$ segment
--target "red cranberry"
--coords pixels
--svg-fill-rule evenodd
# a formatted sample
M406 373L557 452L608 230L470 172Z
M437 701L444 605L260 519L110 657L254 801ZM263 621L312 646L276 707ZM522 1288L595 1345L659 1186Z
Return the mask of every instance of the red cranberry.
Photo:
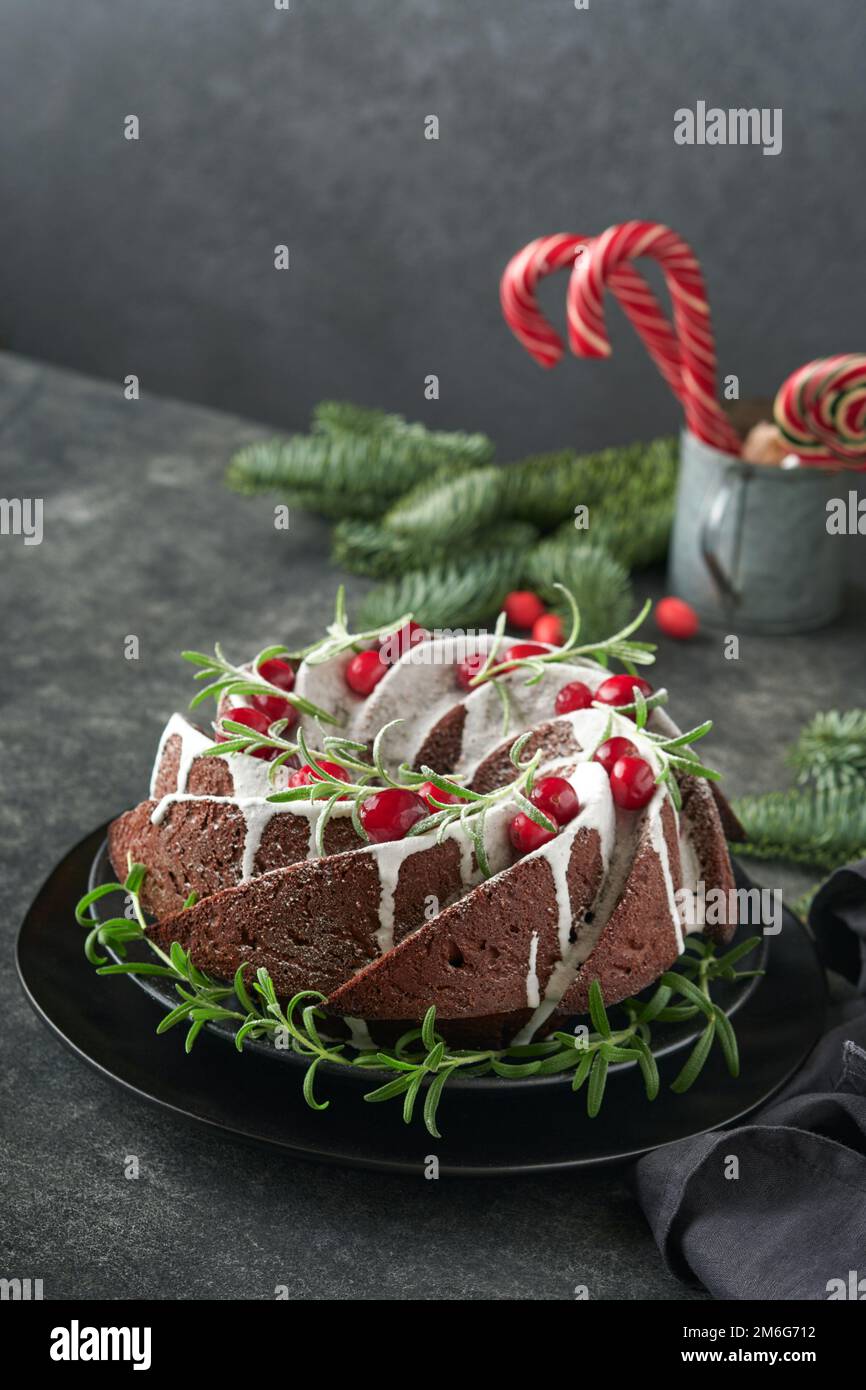
M270 723L283 719L288 720L285 733L298 722L298 712L291 703L274 695L254 695L250 697L251 706L266 715ZM295 676L294 669L286 662L276 658L263 662L258 669L258 674L271 684L289 692L294 688Z
M469 682L480 672L487 662L487 654L478 653L467 657L456 665L456 678L458 686L464 690L474 689Z
M654 615L657 626L666 635L678 640L689 640L695 636L699 628L698 615L690 605L678 597L668 596L657 602Z
M259 710L249 707L227 708L222 717L243 725L249 728L251 732L267 735L271 720ZM255 756L269 761L277 755L278 750L270 748L248 749ZM227 742L239 736L230 732L224 731L218 728L215 735L217 742Z
M402 839L417 822L429 815L430 808L422 797L407 789L389 788L363 799L359 812L360 822L372 842L379 843Z
M274 658L264 661L258 668L258 673L262 678L278 688L287 692L293 690L295 682L295 672L291 665L285 661L278 658Z
M550 831L539 825L523 812L519 812L510 823L509 832L512 845L521 855L529 853L555 838L555 832Z
M619 674L607 678L596 690L595 699L602 703L614 706L624 706L634 702L634 689L639 690L644 697L648 698L652 693L652 687L645 679L627 674Z
M387 665L395 662L417 645L430 639L431 635L429 631L418 623L411 620L398 630L379 638L381 658Z
M532 638L540 643L555 646L562 646L565 639L562 621L557 613L545 613L538 618L531 627Z
M440 789L430 780L416 788L417 794L425 799L431 811L438 811L441 807L433 805L433 799L445 804L466 804L464 799L452 793L446 792Z
M316 781L323 780L321 773L309 764L305 764L291 773L287 781L288 787L295 787L308 785ZM351 780L345 769L336 764L322 758L318 764L323 770L338 781L347 781Z
M515 661L535 656L546 655L550 648L538 642L525 642L515 644L508 648L501 658L497 658L496 664Z
M541 778L535 785L529 799L535 807L561 827L570 822L580 812L580 804L576 793L570 782L563 778L554 776Z
M543 603L536 593L532 591L511 591L505 598L503 606L509 626L514 628L527 630L531 628L537 619L544 614L545 608Z
M592 692L588 686L580 681L573 681L563 686L555 698L555 710L557 715L563 715L570 712L586 709L591 706L593 698Z
M383 660L378 649L358 652L349 662L345 671L345 680L350 689L362 696L368 696L387 672L388 666Z
M610 778L611 791L615 802L620 807L627 810L637 810L647 805L655 792L655 775L649 763L640 757L624 756L618 759L613 767Z
M627 756L637 756L638 750L631 741L623 737L615 736L600 744L593 756L593 760L601 765L610 777L614 764L621 758Z

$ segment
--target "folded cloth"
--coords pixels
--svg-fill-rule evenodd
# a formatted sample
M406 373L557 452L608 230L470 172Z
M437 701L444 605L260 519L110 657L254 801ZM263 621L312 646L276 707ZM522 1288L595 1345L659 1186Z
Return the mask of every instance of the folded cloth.
M702 1284L716 1298L741 1300L866 1298L866 864L865 860L835 872L814 898L810 918L824 963L857 985L841 988L842 997L833 1009L834 1022L799 1073L751 1123L667 1145L639 1161L634 1174L638 1198L669 1267L682 1279Z

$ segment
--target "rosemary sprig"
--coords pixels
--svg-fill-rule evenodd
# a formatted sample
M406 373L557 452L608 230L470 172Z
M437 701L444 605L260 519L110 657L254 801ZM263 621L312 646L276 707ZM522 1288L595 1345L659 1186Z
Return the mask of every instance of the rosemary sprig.
M656 644L627 640L643 623L651 608L651 601L647 600L639 614L613 636L600 642L578 645L581 623L579 608L572 594L564 585L558 583L551 586L563 595L571 614L571 629L563 645L549 652L496 664L488 662L470 681L470 686L474 687L498 676L525 668L529 672L526 684L531 685L541 680L549 667L582 656L589 657L604 665L611 659L619 660L629 670L635 665L653 664Z
M292 659L302 659L309 665L320 665L347 650L357 650L381 637L400 631L412 619L412 613L407 613L381 626L354 633L349 631L347 619L345 596L345 586L340 585L336 595L334 620L328 627L326 636L303 648L285 653Z
M628 999L618 1006L624 1018L614 1025L607 1011L597 979L589 986L590 1033L557 1031L541 1042L478 1050L451 1049L435 1029L435 1007L428 1008L421 1026L406 1031L389 1050L381 1047L347 1056L345 1043L322 1038L318 1023L327 1020L322 993L301 990L284 1007L266 970L259 969L249 990L245 982L246 965L240 965L231 984L216 982L193 964L187 951L175 942L167 954L148 937L139 894L147 869L132 863L125 883L106 884L85 895L76 907L76 921L89 929L84 950L100 975L157 975L172 982L180 1002L157 1025L160 1034L184 1022L187 1026L185 1048L188 1053L206 1023L235 1023L234 1043L242 1052L245 1039L283 1036L307 1063L302 1094L313 1110L329 1108L315 1093L316 1074L322 1063L374 1068L394 1073L391 1078L364 1095L372 1104L402 1097L404 1122L411 1123L422 1087L427 1083L422 1112L428 1133L439 1139L437 1109L447 1083L456 1075L475 1077L491 1073L512 1079L571 1072L573 1092L586 1086L588 1116L600 1113L610 1065L633 1061L641 1072L648 1100L655 1099L661 1083L651 1045L652 1023L685 1023L703 1014L705 1025L671 1088L680 1094L694 1084L717 1040L731 1076L739 1075L739 1056L731 1021L712 997L711 986L718 981L733 982L761 972L736 970L735 966L761 942L759 937L750 938L717 957L711 942L691 935L675 968L664 973L648 1000ZM135 916L94 922L89 908L103 897L124 891L132 900ZM145 941L158 960L108 963L97 947L110 946L123 958L129 941Z
M221 647L217 642L213 656L189 650L182 652L183 659L201 668L196 673L194 680L209 682L190 700L190 709L195 708L212 696L218 702L223 696L244 695L275 695L287 702L300 712L314 717L327 724L335 725L340 722L334 715L294 692L282 689L265 680L259 673L260 664L274 657L288 654L285 646L275 645L266 648L255 657L251 670L234 664L224 656Z

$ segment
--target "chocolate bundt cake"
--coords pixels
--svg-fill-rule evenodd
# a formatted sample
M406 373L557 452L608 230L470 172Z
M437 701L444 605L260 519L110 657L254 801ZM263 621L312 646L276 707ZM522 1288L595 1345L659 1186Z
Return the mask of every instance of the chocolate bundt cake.
M396 634L352 636L339 628L303 655L272 648L244 667L191 653L218 702L212 735L175 714L162 733L148 799L110 826L108 851L119 878L133 861L147 866L141 901L154 919L148 933L164 950L178 940L200 969L228 981L242 964L267 970L280 997L318 990L353 1037L388 1041L436 1007L436 1028L454 1045L495 1047L532 1039L586 1010L589 985L598 979L606 1003L616 1003L655 981L681 953L688 895L717 888L733 903L733 879L716 797L707 777L645 680L613 674L581 648L518 642L498 634L433 637L409 622ZM731 937L735 922L704 928L723 943Z

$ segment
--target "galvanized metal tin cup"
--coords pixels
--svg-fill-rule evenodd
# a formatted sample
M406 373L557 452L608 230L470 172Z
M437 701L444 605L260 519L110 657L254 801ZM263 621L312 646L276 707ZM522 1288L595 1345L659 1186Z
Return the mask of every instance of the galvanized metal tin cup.
M748 464L701 442L687 430L681 436L681 466L669 564L670 590L690 603L705 623L735 632L782 634L814 629L830 622L840 611L843 588L843 548L827 528L827 501L839 491L838 477L824 470Z

